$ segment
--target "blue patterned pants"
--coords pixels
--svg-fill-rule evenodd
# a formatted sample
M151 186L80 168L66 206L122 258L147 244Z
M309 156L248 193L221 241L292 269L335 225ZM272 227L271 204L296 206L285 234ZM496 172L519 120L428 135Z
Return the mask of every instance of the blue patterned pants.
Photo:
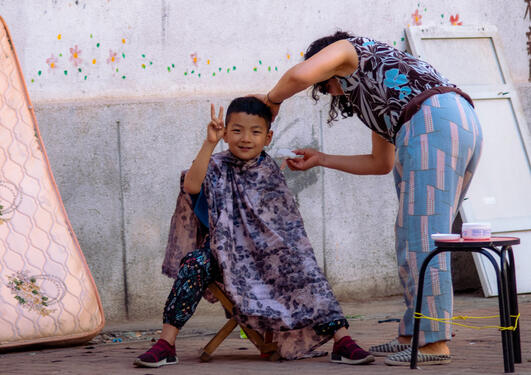
M181 261L178 276L175 280L171 291L167 299L163 314L163 323L172 325L180 330L194 313L208 285L214 281L221 281L220 273L216 262L213 258L210 249L207 245L206 247L189 252Z
M470 183L481 153L482 139L481 127L473 107L458 94L451 92L430 97L422 105L420 110L400 128L396 138L396 153L394 175L399 203L399 210L395 226L396 236L396 249L399 275L404 291L406 310L399 326L399 336L411 336L413 332L415 301L418 284L418 275L421 264L427 256L435 247L430 235L436 233L450 233L453 222ZM437 255L430 263L426 273L422 314L436 318L451 318L453 309L453 293L449 252ZM420 345L451 339L451 325L423 319L420 325Z

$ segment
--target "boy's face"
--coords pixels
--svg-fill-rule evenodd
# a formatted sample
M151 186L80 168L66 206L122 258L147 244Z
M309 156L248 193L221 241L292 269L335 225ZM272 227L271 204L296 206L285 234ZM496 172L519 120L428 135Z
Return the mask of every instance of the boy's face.
M261 117L256 115L252 115L242 112L235 112L230 115L225 131L224 140L228 145L231 153L240 159L244 160L248 160L252 159L260 154L264 147L270 144L272 138L273 132L267 129L267 125L266 120Z

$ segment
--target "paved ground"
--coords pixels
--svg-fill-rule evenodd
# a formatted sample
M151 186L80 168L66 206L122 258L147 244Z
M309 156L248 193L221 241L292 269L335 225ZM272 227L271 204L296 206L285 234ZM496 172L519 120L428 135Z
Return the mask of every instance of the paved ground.
M451 345L453 363L445 366L428 366L416 371L405 368L387 367L379 357L373 364L364 366L351 366L329 363L327 357L272 363L260 359L256 350L248 340L240 339L237 330L220 346L209 363L200 363L198 359L200 350L225 321L223 313L217 308L203 308L185 327L176 343L180 364L156 369L142 369L133 367L132 363L135 357L151 346L151 339L157 338L158 321L115 323L108 324L103 333L87 344L78 347L35 350L4 354L0 355L0 374L27 374L126 374L130 375L197 374L221 375L226 374L379 374L408 374L421 372L428 374L503 374L500 332L495 329L478 330L459 327L454 328L456 335ZM402 310L401 300L397 296L363 303L343 303L343 309L351 323L350 333L364 348L394 337L397 323L378 323L379 320L400 317ZM523 364L516 364L516 374L531 374L531 295L520 296L522 348ZM497 315L497 299L485 299L481 295L456 295L455 315L478 316ZM499 325L497 320L481 321L481 325ZM325 350L331 351L331 343L324 346Z

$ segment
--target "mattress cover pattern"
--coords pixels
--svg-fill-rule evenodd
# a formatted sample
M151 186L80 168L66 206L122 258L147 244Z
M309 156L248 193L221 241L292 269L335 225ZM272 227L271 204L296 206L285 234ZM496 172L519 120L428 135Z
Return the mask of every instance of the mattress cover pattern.
M79 342L86 341L100 332L104 324L103 310L96 287L65 211L52 174L13 44L4 20L0 17L0 335L0 350L34 344Z

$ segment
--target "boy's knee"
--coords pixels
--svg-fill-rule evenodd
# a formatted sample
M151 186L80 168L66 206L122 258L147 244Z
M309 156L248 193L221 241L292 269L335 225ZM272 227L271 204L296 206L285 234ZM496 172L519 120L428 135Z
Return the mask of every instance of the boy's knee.
M188 253L182 258L181 263L181 267L184 267L194 269L202 269L207 267L210 260L209 256L205 252L200 249L198 249Z

